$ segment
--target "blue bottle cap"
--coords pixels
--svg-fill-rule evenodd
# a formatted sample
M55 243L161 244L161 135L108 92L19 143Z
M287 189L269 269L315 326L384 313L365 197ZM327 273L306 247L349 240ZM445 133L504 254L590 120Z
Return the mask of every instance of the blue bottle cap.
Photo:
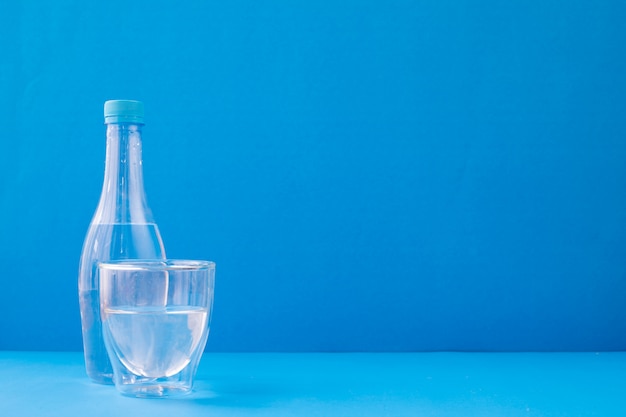
M104 103L104 111L105 123L129 123L144 124L144 106L141 101L129 100L109 100Z

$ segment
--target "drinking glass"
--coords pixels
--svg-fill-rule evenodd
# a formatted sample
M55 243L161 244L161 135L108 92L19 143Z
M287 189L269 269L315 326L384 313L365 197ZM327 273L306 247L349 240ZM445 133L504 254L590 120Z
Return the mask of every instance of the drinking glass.
M113 367L113 381L118 391L125 395L137 397L161 397L191 393L194 377L208 337L214 294L214 282L215 266L214 262L191 260L124 260L99 263L101 313L105 345Z

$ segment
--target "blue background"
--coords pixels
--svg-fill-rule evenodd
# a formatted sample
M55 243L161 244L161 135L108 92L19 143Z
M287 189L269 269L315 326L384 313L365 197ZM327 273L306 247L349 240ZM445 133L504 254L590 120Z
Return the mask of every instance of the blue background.
M626 342L626 3L619 1L351 1L106 2L2 0L0 16L0 350L81 350L76 271L83 238L99 197L104 165L103 101L118 97L145 101L144 170L148 200L158 222L170 257L211 259L218 263L214 321L207 349L215 351L625 350Z

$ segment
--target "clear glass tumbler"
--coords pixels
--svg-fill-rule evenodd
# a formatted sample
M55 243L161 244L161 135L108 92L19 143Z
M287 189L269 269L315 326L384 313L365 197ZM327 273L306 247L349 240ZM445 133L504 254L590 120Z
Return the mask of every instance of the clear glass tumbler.
M105 345L113 367L113 381L118 391L125 395L137 397L161 397L185 394L191 392L194 377L208 337L214 294L215 263L206 261L184 260L124 260L99 263L101 315Z

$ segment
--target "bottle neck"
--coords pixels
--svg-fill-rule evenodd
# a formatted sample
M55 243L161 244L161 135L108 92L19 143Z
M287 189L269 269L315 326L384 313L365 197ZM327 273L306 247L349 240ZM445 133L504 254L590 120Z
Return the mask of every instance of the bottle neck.
M137 224L154 223L147 203L144 189L142 163L142 125L127 123L109 123L106 129L106 161L103 187L99 205L94 219L94 223L133 223Z

